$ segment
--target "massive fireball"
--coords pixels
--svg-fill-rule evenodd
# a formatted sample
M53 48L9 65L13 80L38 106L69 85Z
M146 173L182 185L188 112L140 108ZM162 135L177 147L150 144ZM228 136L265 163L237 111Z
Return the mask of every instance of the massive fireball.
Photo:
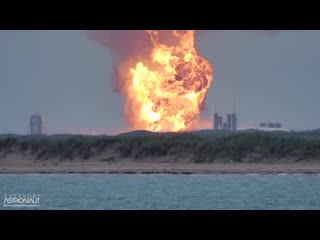
M151 30L147 32L150 37L152 45L151 55L149 59L142 59L135 62L130 67L127 81L125 82L126 86L122 89L122 93L126 98L126 103L125 114L135 129L142 129L159 132L168 131L176 132L190 129L198 120L201 108L203 104L206 93L209 88L213 78L213 70L208 61L198 55L194 45L194 37L195 31L191 30L185 31L172 30L169 41L161 42L159 31Z

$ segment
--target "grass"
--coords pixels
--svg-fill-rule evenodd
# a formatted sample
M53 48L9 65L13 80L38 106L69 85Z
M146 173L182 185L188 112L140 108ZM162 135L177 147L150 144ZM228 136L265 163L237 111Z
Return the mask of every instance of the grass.
M188 156L194 163L209 163L217 161L252 162L258 162L267 159L280 160L285 158L289 158L298 161L305 159L320 159L320 139L318 131L313 137L311 132L305 133L269 133L253 131L255 132L238 132L234 134L223 134L215 135L214 131L210 136L191 133L171 133L143 136L144 135L126 137L126 135L110 137L111 136L100 137L75 135L64 138L57 138L50 136L38 138L34 137L16 136L0 137L0 152L11 152L18 151L32 154L38 159L48 159L55 158L72 160L76 158L85 159L89 159L105 151L111 150L121 158L132 158L137 160L149 158L170 157L177 159L182 159Z

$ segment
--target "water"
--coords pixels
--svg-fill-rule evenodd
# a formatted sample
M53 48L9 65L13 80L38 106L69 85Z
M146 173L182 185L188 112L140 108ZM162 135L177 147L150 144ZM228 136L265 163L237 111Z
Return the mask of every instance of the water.
M12 208L15 209L115 209L164 209L205 209L291 209L320 209L320 175L105 175L101 174L83 175L41 175L0 175L0 209L13 209L3 206L4 194L40 194L40 207L34 208Z

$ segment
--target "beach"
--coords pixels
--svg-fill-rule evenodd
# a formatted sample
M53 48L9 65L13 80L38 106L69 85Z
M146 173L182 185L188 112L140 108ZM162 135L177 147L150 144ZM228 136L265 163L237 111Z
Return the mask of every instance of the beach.
M43 173L48 174L90 174L94 173L109 174L277 174L281 173L292 174L320 174L320 163L308 162L310 163L225 163L200 163L202 164L178 162L177 163L155 162L145 162L123 161L113 163L94 160L74 160L70 161L50 160L41 161L37 160L32 160L9 158L11 159L2 159L0 166L0 174L26 174L35 173L39 174Z

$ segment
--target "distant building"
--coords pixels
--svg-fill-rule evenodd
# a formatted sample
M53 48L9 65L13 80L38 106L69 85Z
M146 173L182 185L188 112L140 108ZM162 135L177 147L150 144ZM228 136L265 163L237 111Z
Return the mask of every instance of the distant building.
M233 115L229 114L227 116L227 128L228 130L232 130L232 116Z
M219 115L220 114L216 113L214 115L214 129L217 129L215 130L219 129Z
M225 123L223 120L223 117L221 116L217 113L215 113L214 116L213 123L213 127L215 130L222 129L226 130L235 131L237 130L237 118L235 113L229 114L227 114L227 118Z
M219 128L217 129L222 129L223 127L223 117L221 116L219 116L218 122Z
M225 117L227 118L223 119L223 117L217 113L214 112L214 106L212 106L213 118L213 129L217 130L220 129L225 129L231 131L236 131L238 127L238 121L236 111L236 104L235 97L233 97L233 108L232 113L229 112Z
M270 128L275 128L275 124L270 122L268 124L267 122L267 127Z
M234 114L231 114L231 120L232 126L231 130L236 131L237 129L237 118L236 113L232 113Z
M267 127L267 124L265 123L261 123L260 122L259 127L263 128Z
M224 122L223 125L223 130L228 130L228 126L226 122Z
M282 128L282 124L280 123L275 123L275 128Z
M30 118L30 120L28 128L28 134L33 135L42 135L46 134L46 128L45 128L43 116L40 114L33 114Z
M262 122L264 123L260 123L259 126L260 128L275 129L282 129L282 125L281 123L269 122L268 123Z

